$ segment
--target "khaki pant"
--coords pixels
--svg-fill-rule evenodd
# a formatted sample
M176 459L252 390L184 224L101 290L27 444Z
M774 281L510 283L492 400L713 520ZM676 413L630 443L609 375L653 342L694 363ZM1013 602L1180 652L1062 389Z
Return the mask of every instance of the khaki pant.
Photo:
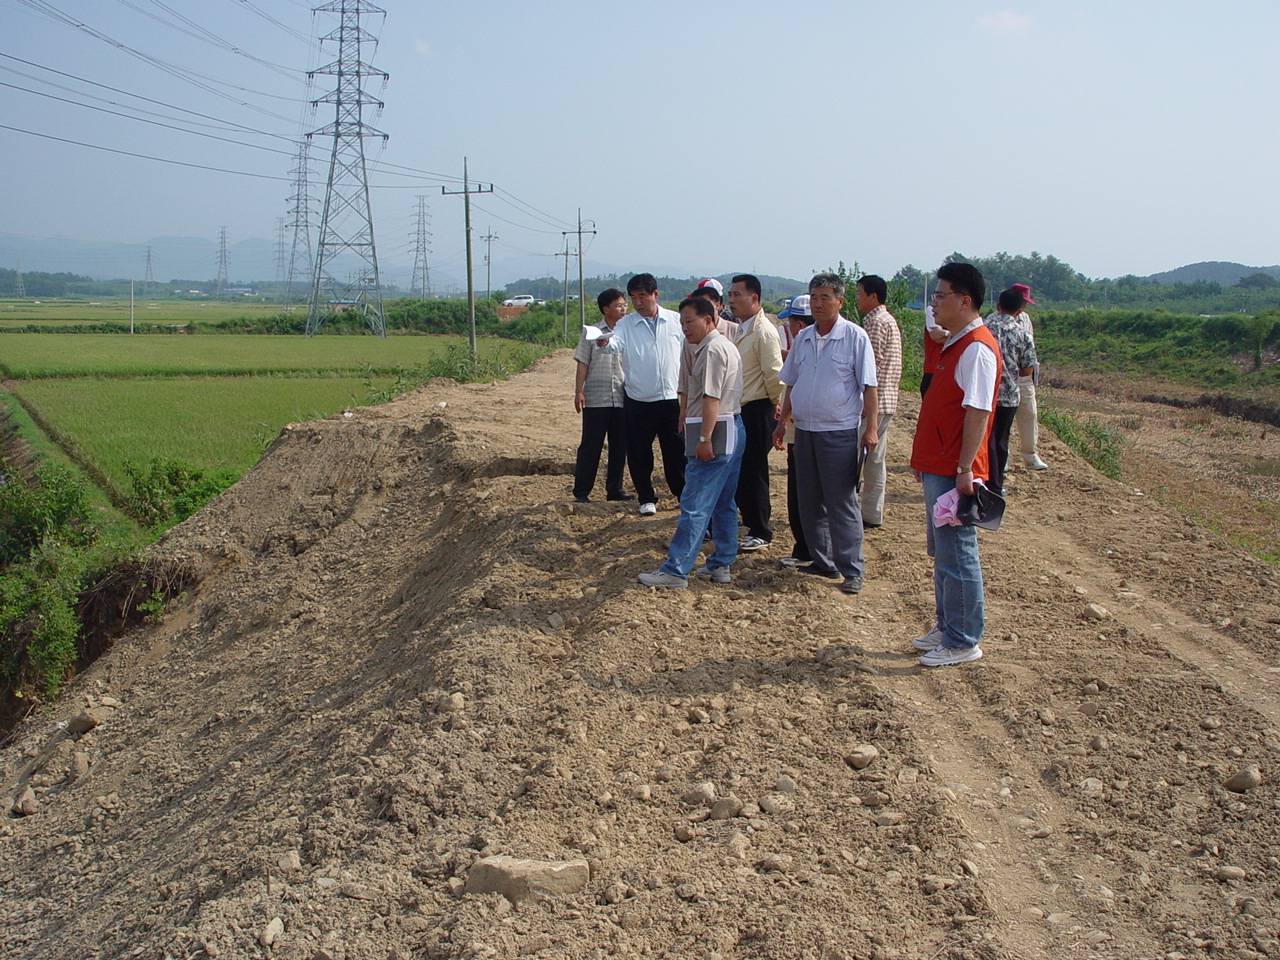
M1019 436L1020 451L1025 463L1029 464L1033 462L1037 455L1038 427L1038 419L1036 395L1036 389L1031 376L1018 377L1020 400L1015 420Z
M863 522L868 524L882 525L883 519L886 479L887 434L894 414L880 414L878 420L878 443L867 451L862 470L861 501ZM859 427L859 442L865 429L865 419Z

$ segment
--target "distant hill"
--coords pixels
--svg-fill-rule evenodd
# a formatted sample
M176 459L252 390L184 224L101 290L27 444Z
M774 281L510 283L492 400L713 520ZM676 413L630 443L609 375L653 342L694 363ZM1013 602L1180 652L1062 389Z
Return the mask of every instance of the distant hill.
M1165 284L1186 283L1198 281L1216 282L1226 286L1233 286L1243 277L1263 271L1280 281L1280 265L1266 266L1247 266L1239 263L1218 261L1206 261L1187 265L1165 272L1153 274L1144 279L1150 282Z

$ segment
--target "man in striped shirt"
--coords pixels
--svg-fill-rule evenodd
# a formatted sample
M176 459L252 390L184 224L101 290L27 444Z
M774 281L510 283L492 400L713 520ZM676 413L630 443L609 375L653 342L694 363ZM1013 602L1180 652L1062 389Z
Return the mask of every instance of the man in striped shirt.
M862 477L861 509L864 529L882 526L886 480L887 434L897 407L902 367L902 347L900 330L895 319L884 305L887 294L887 282L878 275L865 275L856 283L855 300L858 310L863 313L862 324L870 339L874 355L878 387L878 442L867 448ZM864 429L867 421L861 422Z

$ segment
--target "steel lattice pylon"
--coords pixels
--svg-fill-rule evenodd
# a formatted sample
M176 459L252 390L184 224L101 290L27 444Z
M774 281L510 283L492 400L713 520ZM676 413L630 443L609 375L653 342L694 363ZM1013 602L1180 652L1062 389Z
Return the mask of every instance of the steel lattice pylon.
M307 134L308 138L321 136L333 139L305 333L310 337L337 310L358 309L373 333L385 337L381 290L369 196L364 139L387 136L363 122L364 106L384 106L365 92L362 81L370 77L388 78L361 60L361 44L377 42L361 25L361 16L386 12L364 0L336 0L313 9L317 12L338 14L341 25L320 40L339 43L338 60L309 73L336 76L336 89L312 103L334 105L334 122ZM339 279L336 270L357 266L351 280ZM345 253L346 264L338 262Z

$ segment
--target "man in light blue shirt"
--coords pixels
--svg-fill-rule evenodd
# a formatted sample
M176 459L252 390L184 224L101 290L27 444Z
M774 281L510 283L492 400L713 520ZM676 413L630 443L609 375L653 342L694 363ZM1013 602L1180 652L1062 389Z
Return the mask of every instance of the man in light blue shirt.
M658 440L667 485L678 502L684 486L685 451L679 418L678 384L682 351L685 343L679 314L659 306L657 282L652 274L644 273L633 276L626 287L634 310L617 322L612 337L605 341L610 349L621 354L624 374L624 402L628 465L642 516L651 516L656 513L657 497L652 480L654 439Z
M878 388L873 349L866 331L839 315L844 302L844 283L837 275L818 274L809 283L810 307L815 323L799 332L779 374L784 390L779 422L774 434L774 447L783 449L787 420L795 421L795 458L801 522L813 561L795 569L829 579L843 579L841 591L852 594L860 592L863 583L862 524L856 488L860 461L860 447L874 447L878 440ZM859 441L859 426L865 419L865 431Z

